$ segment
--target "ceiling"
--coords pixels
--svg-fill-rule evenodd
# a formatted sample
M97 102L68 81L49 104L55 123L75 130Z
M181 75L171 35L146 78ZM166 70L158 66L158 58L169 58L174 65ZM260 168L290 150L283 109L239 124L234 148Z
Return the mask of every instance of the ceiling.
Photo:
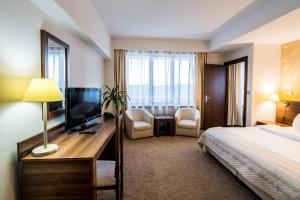
M112 36L131 37L167 38L188 39L210 40L219 29L235 17L240 15L250 7L258 2L262 2L265 0L94 0L96 7L109 30Z
M294 41L300 39L300 8L297 9L262 26L242 36L215 50L212 52L219 53L224 53L253 43L270 44L283 44Z
M253 43L264 43L283 44L292 41L300 39L300 8L299 8L295 10L260 27L230 42L230 44Z

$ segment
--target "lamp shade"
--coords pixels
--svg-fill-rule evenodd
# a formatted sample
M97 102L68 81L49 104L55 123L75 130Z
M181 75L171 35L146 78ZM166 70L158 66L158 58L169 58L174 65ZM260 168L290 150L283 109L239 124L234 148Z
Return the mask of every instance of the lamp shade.
M22 100L24 101L33 102L51 102L60 101L64 100L64 99L61 92L59 87L54 79L38 78L33 78L31 82L28 87Z
M276 93L272 93L274 94L271 94L269 99L272 101L279 101L279 95Z

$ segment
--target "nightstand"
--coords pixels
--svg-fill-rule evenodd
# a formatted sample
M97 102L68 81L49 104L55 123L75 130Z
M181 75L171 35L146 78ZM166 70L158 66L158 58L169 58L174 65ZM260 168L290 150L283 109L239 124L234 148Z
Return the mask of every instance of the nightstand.
M256 125L276 125L284 127L288 127L289 126L281 123L270 121L258 121L257 120Z

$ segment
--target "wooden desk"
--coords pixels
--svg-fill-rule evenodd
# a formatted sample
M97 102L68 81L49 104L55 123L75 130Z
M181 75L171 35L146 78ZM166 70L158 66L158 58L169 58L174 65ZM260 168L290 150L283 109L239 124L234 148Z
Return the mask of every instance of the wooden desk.
M84 134L64 132L50 142L59 145L59 149L57 153L42 157L34 157L30 154L20 159L20 174L22 190L22 199L32 199L39 200L43 199L86 200L97 199L96 182L96 162L99 157L110 140L114 135L116 131L116 124L114 119L106 120L100 117L97 121L97 125L89 129L98 132L95 134Z

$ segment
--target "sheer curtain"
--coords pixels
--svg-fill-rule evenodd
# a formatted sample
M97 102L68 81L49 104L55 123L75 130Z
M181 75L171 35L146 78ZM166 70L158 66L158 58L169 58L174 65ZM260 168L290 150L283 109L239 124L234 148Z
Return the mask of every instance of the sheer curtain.
M227 125L234 126L243 126L243 122L244 100L244 89L245 67L245 62L243 62L234 64L228 66L228 95L227 99L228 103Z
M48 71L46 72L48 77L48 78L55 79L56 81L63 93L64 95L65 82L64 84L65 78L65 54L65 49L61 47L48 47Z
M127 92L130 97L128 104L129 107L144 107L161 108L165 109L169 107L194 106L195 75L195 54L193 53L158 52L142 51L126 51L126 78Z

